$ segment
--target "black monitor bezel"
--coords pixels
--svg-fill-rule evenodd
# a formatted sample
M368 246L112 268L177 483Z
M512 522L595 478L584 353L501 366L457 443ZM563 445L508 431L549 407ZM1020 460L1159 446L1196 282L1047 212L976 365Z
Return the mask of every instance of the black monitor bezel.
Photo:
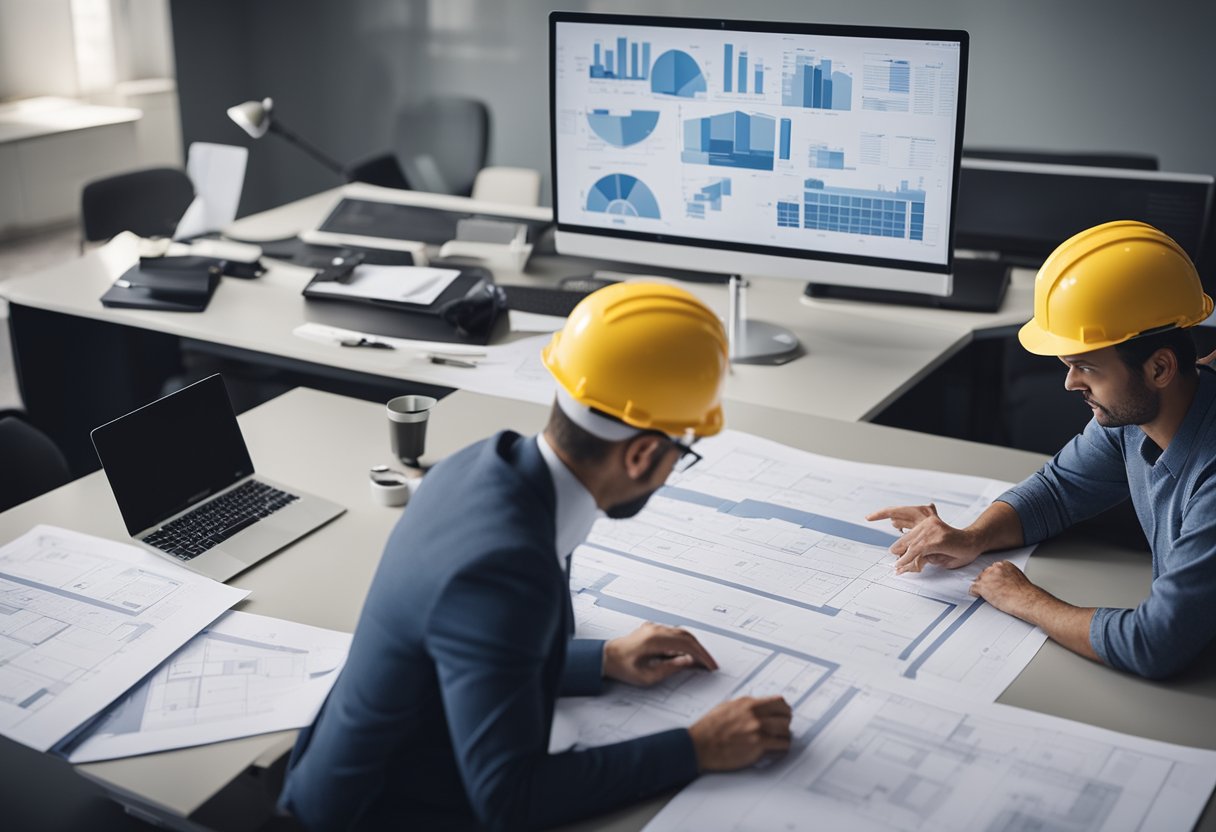
M554 223L558 231L663 244L732 251L810 261L823 261L942 274L953 272L955 211L957 201L965 119L969 42L969 35L965 30L757 21L555 11L549 15L549 95L550 175ZM559 23L579 23L603 25L646 26L797 35L884 38L902 40L958 42L960 50L960 60L953 171L947 233L947 255L945 264L742 243L581 225L560 221L558 189L556 118L556 28Z

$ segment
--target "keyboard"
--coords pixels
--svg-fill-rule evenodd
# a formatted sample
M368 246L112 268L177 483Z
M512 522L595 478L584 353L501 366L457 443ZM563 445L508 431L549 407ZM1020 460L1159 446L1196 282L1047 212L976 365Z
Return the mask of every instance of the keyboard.
M563 317L567 317L573 310L590 292L547 287L504 285L502 287L506 294L508 308L522 312Z
M190 560L231 537L250 525L299 499L299 497L254 480L250 480L172 521L145 538L143 542L185 561Z

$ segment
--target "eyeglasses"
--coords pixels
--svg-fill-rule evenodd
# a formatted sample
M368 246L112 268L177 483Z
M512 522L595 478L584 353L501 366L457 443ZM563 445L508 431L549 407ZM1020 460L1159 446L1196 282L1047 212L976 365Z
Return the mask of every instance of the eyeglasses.
M673 467L673 472L682 474L686 472L703 459L702 455L697 452L688 444L669 438L669 441L680 454Z

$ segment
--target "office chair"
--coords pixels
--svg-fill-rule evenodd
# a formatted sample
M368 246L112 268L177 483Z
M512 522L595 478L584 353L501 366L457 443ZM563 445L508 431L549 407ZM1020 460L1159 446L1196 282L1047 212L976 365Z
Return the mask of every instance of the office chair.
M0 459L4 460L5 474L0 480L0 511L6 510L69 482L72 479L65 456L50 438L26 421L20 411L0 411Z
M490 113L485 103L479 100L455 97L440 97L426 100L399 113L393 137L393 150L347 168L348 180L390 187L469 196L472 192L475 178L487 162L490 137Z
M135 171L95 180L84 185L81 198L82 250L85 243L105 241L123 231L131 231L143 237L171 236L194 196L194 188L186 172L182 169L163 167Z
M1152 154L1131 153L1035 151L1030 150L1003 148L972 148L964 147L962 155L966 157L1004 161L1046 164L1118 168L1140 170L1159 170L1158 158Z

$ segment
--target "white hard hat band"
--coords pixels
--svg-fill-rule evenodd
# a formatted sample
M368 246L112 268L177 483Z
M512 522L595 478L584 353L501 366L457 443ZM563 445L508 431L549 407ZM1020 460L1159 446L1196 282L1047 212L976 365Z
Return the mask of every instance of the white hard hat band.
M559 384L557 388L557 404L564 414L573 422L597 438L611 442L623 441L639 434L642 430L594 412L591 408L577 401Z

